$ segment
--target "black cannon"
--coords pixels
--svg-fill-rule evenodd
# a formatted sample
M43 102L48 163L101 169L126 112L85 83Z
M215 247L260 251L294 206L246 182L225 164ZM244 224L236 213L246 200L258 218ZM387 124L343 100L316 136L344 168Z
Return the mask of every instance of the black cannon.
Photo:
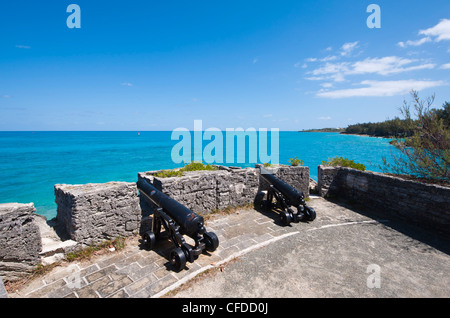
M288 225L292 222L309 221L315 220L316 216L314 209L306 205L303 193L285 182L274 175L261 166L259 166L260 170L260 174L263 179L268 182L269 186L267 193L266 209L272 209L272 203L274 196L277 202L277 206L281 209L280 215L282 222L286 225ZM297 208L297 213L290 207L292 206Z
M206 231L203 217L196 214L175 200L160 191L144 179L140 179L137 183L137 187L142 195L158 207L154 210L152 229L144 233L142 237L145 245L152 250L155 246L156 238L161 233L161 224L168 233L170 238L176 247L170 252L170 262L175 268L178 271L184 268L187 261L192 262L205 250L211 252L217 249L219 242L218 238L215 233ZM186 242L183 235L187 235L195 241L194 247Z

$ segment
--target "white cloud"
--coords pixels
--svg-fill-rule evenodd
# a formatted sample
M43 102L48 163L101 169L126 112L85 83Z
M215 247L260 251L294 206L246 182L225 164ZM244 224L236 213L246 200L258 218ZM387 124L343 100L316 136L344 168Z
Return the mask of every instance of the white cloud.
M322 91L316 94L319 97L336 99L338 98L361 97L373 97L392 96L405 94L412 90L418 90L447 85L444 81L426 81L410 80L388 81L371 81L367 80L360 83L366 87L327 91Z
M352 51L358 47L358 41L354 42L345 43L341 48L341 54L342 56L346 56L350 54Z
M448 64L444 64L439 68L444 69L450 69L450 63L446 63Z
M368 58L362 61L358 61L352 64L352 70L347 74L362 74L375 73L381 75L387 75L421 69L431 69L435 67L435 65L429 63L416 65L407 67L403 67L408 65L417 61L418 60L414 60L393 56L378 58Z
M419 60L408 59L395 56L388 56L390 57L376 58L366 58L365 60L352 62L328 63L308 73L314 75L306 79L311 80L333 80L337 82L341 82L345 80L345 76L352 75L374 74L383 75L383 76L405 72L423 69L432 69L436 65L431 63L411 65L412 64L418 62Z
M18 48L25 49L31 49L31 47L26 45L17 45L14 47Z
M262 116L265 118L269 118L273 116L272 114L266 114Z
M409 40L405 42L399 42L398 45L403 48L407 47L408 46L419 46L425 43L430 42L433 40L429 37L427 37L414 41Z
M338 57L334 55L332 56L328 56L319 60L322 62L326 62L331 61L338 59Z
M316 119L321 120L329 120L333 119L329 116L321 116L323 117L319 117Z
M122 86L129 86L129 87L133 86L133 84L128 82L121 83Z
M254 64L258 62L258 58L254 58L252 62Z
M450 40L450 19L443 19L436 25L428 29L419 31L419 35L434 36L436 42L439 42L443 40Z
M11 98L11 96L6 94L5 94L0 97L4 98L8 98L7 99Z

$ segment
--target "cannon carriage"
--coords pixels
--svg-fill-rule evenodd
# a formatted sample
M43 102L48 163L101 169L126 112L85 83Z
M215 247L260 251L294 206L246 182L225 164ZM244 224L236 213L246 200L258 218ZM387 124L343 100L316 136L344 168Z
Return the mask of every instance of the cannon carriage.
M170 262L178 272L185 267L187 261L192 263L199 255L205 251L212 252L216 250L219 244L219 240L215 233L206 231L203 217L193 212L186 207L157 189L151 184L142 178L137 183L138 189L143 196L155 205L156 209L154 209L152 230L146 231L142 236L144 243L149 249L153 249L162 227L166 230L175 247L170 254ZM194 240L194 246L187 243L183 236L186 235Z
M312 221L317 217L314 209L306 205L304 194L279 178L261 166L259 166L260 172L260 176L268 183L267 198L265 202L264 208L270 210L276 207L280 209L280 217L284 225L288 225L292 222L308 221ZM274 205L273 203L273 198L277 199ZM295 212L291 207L297 208Z

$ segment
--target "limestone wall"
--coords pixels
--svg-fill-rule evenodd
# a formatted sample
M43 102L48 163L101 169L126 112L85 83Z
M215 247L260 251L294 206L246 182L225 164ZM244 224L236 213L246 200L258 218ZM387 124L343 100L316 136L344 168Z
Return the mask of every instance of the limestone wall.
M320 195L324 197L334 197L346 199L364 206L375 209L388 215L425 228L443 236L450 238L450 188L441 186L411 181L378 173L361 171L348 168L318 166L318 186Z
M141 217L141 211L139 205L139 200L137 194L137 188L135 183L119 182L109 182L100 184L89 184L75 185L59 184L55 185L55 200L57 204L57 222L63 226L66 232L71 239L77 242L87 244L96 243L102 240L114 238L120 236L129 236L138 230Z
M25 273L31 272L35 265L39 264L40 258L39 253L41 250L41 242L39 228L34 222L33 215L35 208L33 203L26 204L14 203L0 204L0 275L6 281L13 281L18 279Z
M185 172L182 177L172 177L166 178L154 177L160 171L151 171L139 173L138 178L147 180L160 190L198 214L206 214L218 209L222 209L231 206L239 206L245 204L250 204L254 202L257 192L268 187L261 178L260 181L259 169L255 168L240 168L220 167L220 169L215 171L199 171ZM284 166L280 166L267 169L308 196L309 192L309 168L300 166L296 167Z

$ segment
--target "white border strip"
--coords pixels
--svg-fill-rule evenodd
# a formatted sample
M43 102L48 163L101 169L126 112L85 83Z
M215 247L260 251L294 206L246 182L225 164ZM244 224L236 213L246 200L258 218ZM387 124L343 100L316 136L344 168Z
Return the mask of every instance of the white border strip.
M307 232L312 231L328 228L335 227L351 225L364 224L374 224L390 222L387 220L370 220L368 221L360 221L348 222L336 224L323 225L323 226L316 228L312 228L307 230Z
M208 265L197 270L187 275L179 280L173 284L167 287L151 297L152 298L158 298L175 289L201 273L209 269L217 267L232 260L245 254L256 249L266 246L277 241L293 235L299 234L300 232L296 231L277 236L265 241L257 244L237 252L232 254L226 258L218 262L215 262L215 265Z

